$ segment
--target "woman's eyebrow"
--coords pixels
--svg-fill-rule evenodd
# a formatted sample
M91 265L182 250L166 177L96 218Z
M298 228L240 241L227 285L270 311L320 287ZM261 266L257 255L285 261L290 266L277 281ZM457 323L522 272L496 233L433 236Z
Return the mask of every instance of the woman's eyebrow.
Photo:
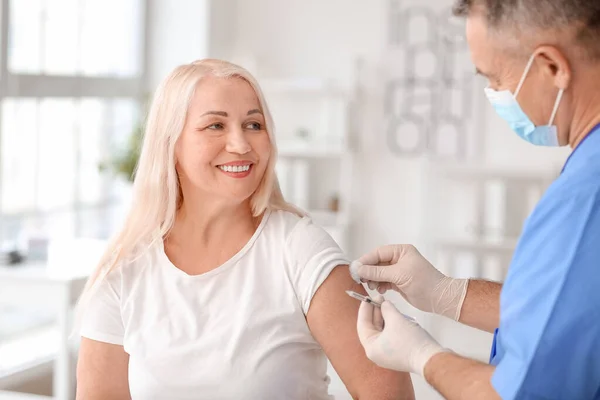
M202 117L208 115L216 115L226 117L228 117L228 113L223 111L207 111L200 116ZM259 109L253 109L249 111L248 111L247 115L260 114L262 114L262 111Z
M217 115L225 117L229 116L228 115L226 112L222 111L207 111L200 116L202 117L208 115Z

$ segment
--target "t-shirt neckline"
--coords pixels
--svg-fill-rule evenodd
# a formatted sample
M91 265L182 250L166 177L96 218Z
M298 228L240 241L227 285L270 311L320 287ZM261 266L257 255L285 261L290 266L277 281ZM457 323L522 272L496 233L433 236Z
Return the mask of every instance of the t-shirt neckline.
M229 269L237 263L250 249L254 244L262 232L270 216L271 212L268 208L264 214L262 220L252 236L246 244L235 254L229 259L222 264L207 272L195 275L190 275L174 265L166 254L164 247L164 240L159 240L159 256L168 268L166 268L175 274L188 279L201 279L210 277L221 273Z

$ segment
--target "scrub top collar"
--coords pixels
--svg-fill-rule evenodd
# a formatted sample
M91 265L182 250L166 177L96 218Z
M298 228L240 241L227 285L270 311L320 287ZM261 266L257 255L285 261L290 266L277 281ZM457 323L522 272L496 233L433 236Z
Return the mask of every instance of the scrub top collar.
M567 159L565 163L561 172L561 175L565 171L571 161L574 157L578 151L578 150L582 148L586 141L595 134L600 136L600 123L593 128L592 129L589 134L584 137L584 138L579 144L571 153Z

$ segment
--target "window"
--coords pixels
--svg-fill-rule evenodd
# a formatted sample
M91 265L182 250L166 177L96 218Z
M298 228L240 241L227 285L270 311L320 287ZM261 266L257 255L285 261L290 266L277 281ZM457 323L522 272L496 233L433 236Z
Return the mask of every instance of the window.
M5 226L4 236L8 238L26 236L31 227L27 222L36 221L36 231L43 230L48 237L61 236L77 236L106 237L111 229L106 211L118 202L119 193L109 176L101 171L100 165L108 159L113 151L121 146L124 138L128 136L139 117L137 99L73 98L8 98L3 101L2 148L2 194L1 203L5 220L13 222Z
M0 179L0 251L16 247L27 250L29 259L45 259L48 240L77 237L106 239L115 229L123 214L121 197L127 193L127 184L100 169L100 165L121 149L140 121L140 105L147 97L143 91L145 71L144 60L147 0L0 0ZM48 326L55 315L11 303L0 305L0 376L23 366L31 365L55 351L58 336Z
M37 74L130 77L140 75L142 68L141 58L142 52L143 0L12 0L10 4L10 22L8 67L11 72Z
M82 236L106 238L114 229L114 217L123 184L99 167L124 144L140 119L140 101L146 96L143 92L146 0L0 0L3 7L8 8L8 24L0 24L0 35L7 38L0 50L0 224L0 246L22 243L31 235L42 235L46 237Z

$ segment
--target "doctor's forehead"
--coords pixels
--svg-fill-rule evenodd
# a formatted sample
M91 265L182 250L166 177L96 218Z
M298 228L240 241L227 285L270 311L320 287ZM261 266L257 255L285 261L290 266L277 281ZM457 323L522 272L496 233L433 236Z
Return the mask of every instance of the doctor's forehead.
M488 78L495 78L505 62L505 58L508 57L508 53L502 44L502 39L497 32L490 32L488 28L486 19L482 15L476 14L472 14L467 18L466 25L466 36L470 51L472 63L475 65L477 73Z

